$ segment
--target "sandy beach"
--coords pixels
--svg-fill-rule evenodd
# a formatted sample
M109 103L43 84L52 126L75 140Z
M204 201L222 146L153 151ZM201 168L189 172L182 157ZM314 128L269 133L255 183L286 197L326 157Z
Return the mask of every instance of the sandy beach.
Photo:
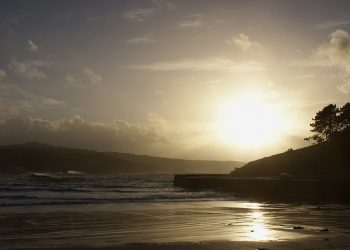
M24 207L0 207L0 243L1 249L91 249L95 248L102 249L345 249L350 248L350 207L339 205L304 205L268 204L240 201L209 201L205 202L170 202L125 204L85 205L30 206Z
M298 249L302 250L321 249L350 249L350 245L346 239L337 239L336 242L331 243L329 242L324 242L317 240L301 240L278 242L274 241L264 242L209 242L187 243L174 243L152 244L128 244L120 246L108 247L91 248L87 247L67 248L56 248L56 250L91 250L95 249L102 250L160 250L164 249L175 250L210 250L214 249L221 250L266 250L270 249L293 250Z

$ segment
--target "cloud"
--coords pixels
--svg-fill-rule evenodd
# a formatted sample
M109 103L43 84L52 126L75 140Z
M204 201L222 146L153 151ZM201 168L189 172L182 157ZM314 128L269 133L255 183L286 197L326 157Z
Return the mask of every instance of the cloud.
M6 72L5 70L4 72L4 70L0 68L0 81L5 79L7 75Z
M348 83L346 83L338 86L338 90L344 93L345 94L350 94L350 82Z
M87 68L83 70L84 73L90 83L94 85L101 83L103 79L101 75L94 72L93 70Z
M9 62L9 66L8 64L9 69L18 74L28 79L33 80L42 80L47 78L47 75L43 72L38 69L38 67L43 67L48 65L42 65L43 61L19 62L15 57L10 57Z
M338 72L338 74L333 75L334 78L340 82L337 87L338 90L344 94L348 95L349 93L350 95L350 72L348 71L344 71L342 72Z
M302 75L297 75L293 78L300 79L309 79L314 78L317 76L314 74L300 74Z
M307 58L302 58L293 62L288 66L297 67L332 67L338 69L338 71L335 76L339 80L343 83L337 86L337 88L340 91L345 94L350 94L350 36L348 32L344 30L338 29L329 35L330 38L328 42L320 45L318 48L313 51L311 56ZM314 76L312 73L309 77Z
M199 27L203 25L203 16L199 14L195 14L190 16L189 17L181 22L177 25L177 28L194 28Z
M27 41L28 47L28 49L31 51L37 51L38 50L38 46L31 40L29 40Z
M245 52L251 49L261 48L259 47L261 47L260 43L251 40L248 35L247 35L243 33L240 33L236 36L234 36L227 41L228 43L233 44L243 51Z
M109 23L113 21L113 20L112 16L98 15L95 15L87 17L87 21L97 23Z
M154 14L157 10L156 8L152 7L148 8L143 8L135 9L127 11L123 14L123 17L130 20L130 21L137 22L142 22L149 17Z
M21 25L24 18L25 18L25 14L23 13L21 14L17 13L13 13L5 11L5 8L2 8L0 12L1 12L0 22L0 26L2 30L14 31L17 28Z
M149 113L147 119L142 123L135 123L128 121L118 119L107 125L100 123L90 122L78 116L56 120L49 120L30 117L21 117L4 119L0 120L0 140L1 144L7 144L22 143L30 141L39 141L50 144L62 146L74 147L104 151L114 151L168 156L172 157L187 153L194 148L199 149L209 141L208 129L205 125L201 124L197 126L172 123L162 117L156 113Z
M33 65L31 66L39 67L43 67L47 68L52 66L56 63L52 60L32 60L27 63Z
M103 80L102 76L91 69L89 68L84 68L81 73L76 75L70 73L65 75L64 78L64 85L67 87L72 87L76 88L85 89L92 86L92 85L96 85L100 84Z
M165 145L169 142L162 135L167 126L161 118L157 117L150 118L147 124L136 124L121 120L116 120L111 127L98 123L89 122L79 116L75 116L71 118L66 118L59 120L46 120L27 117L4 119L0 123L0 140L2 144L6 144L21 143L29 141L39 141L56 145L100 150L105 151L114 151L133 152L137 153L144 152L153 152L152 149Z
M350 38L349 34L345 31L337 28L337 30L330 34L330 39L329 43L321 45L318 49L315 54L325 65L341 67L350 73Z
M76 83L81 80L79 78L78 80L75 76L71 75L66 75L65 78L66 83L68 83L68 85L71 85Z
M331 21L326 21L319 24L314 28L318 29L324 29L333 28L346 25L350 24L350 20L329 20Z
M342 93L346 94L350 94L350 50L350 36L348 32L344 30L338 29L331 33L329 42L318 47L319 48L315 51L313 60L320 66L329 67L334 67L339 68L342 72L338 72L338 76L344 83L337 87Z
M151 34L147 34L147 35L131 38L126 41L129 44L150 44L158 42L153 38Z
M0 117L4 117L20 115L25 115L41 110L45 110L55 108L66 108L66 103L60 100L55 99L47 97L39 96L28 91L16 85L12 84L4 83L0 83Z
M159 9L165 9L169 10L174 8L175 6L172 1L168 0L151 0L152 3Z
M211 124L190 124L172 123L159 115L160 114L153 113L148 115L148 119L143 123L134 123L123 120L116 120L110 125L88 121L79 116L75 116L57 120L51 120L28 117L9 118L0 120L0 144L9 144L22 143L30 141L39 141L53 145L91 149L102 151L115 151L131 153L156 155L168 157L214 159L212 158L240 159L251 159L252 155L252 151L238 151L235 156L232 153L232 148L219 142L217 136L217 128ZM291 146L296 147L295 143L287 143L289 148ZM256 158L256 152L253 153ZM300 142L304 142L301 138Z
M168 10L173 8L174 6L171 1L163 0L152 0L151 2L152 6L144 8L138 8L130 10L124 12L122 16L127 19L133 22L142 22L156 13L157 12L166 9Z
M198 83L201 85L211 85L220 83L223 81L220 79L216 79L214 80L210 80Z
M0 124L0 137L3 144L22 143L28 141L40 141L57 145L66 146L88 148L89 146L93 148L93 144L101 148L110 146L111 140L115 135L115 130L99 124L89 123L77 115L71 118L53 121L31 118L32 117L5 119Z
M225 71L248 72L264 71L266 70L265 66L258 62L252 61L239 62L239 63L233 61L227 58L219 57L211 57L213 58L200 59L202 60L185 59L177 61L169 62L159 62L144 64L136 64L128 66L128 68L133 69L153 71L207 71Z

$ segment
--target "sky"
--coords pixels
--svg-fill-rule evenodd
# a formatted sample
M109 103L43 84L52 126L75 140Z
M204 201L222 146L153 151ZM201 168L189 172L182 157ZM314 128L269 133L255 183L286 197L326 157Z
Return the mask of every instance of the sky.
M205 159L247 161L309 145L302 139L310 135L309 125L316 112L331 103L341 106L350 100L350 2L346 0L230 0L172 0L120 0L32 1L2 0L0 10L0 144L9 144L38 141L55 145L92 149L102 151L115 151L190 159Z

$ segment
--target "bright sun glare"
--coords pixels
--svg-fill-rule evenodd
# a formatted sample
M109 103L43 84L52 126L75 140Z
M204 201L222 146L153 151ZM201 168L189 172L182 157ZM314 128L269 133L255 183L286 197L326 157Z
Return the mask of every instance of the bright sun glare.
M255 96L245 96L237 99L231 102L223 104L222 111L220 115L218 128L222 137L225 141L240 145L241 146L258 147L267 145L272 143L279 137L282 126L282 118L278 111L274 106Z

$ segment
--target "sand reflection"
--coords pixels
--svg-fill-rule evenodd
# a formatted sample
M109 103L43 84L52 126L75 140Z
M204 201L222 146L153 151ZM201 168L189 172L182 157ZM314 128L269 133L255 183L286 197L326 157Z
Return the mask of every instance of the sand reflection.
M250 213L250 217L252 217L252 223L251 233L249 236L251 240L270 240L271 238L270 233L266 226L266 218L265 218L263 213L259 211L253 211Z

